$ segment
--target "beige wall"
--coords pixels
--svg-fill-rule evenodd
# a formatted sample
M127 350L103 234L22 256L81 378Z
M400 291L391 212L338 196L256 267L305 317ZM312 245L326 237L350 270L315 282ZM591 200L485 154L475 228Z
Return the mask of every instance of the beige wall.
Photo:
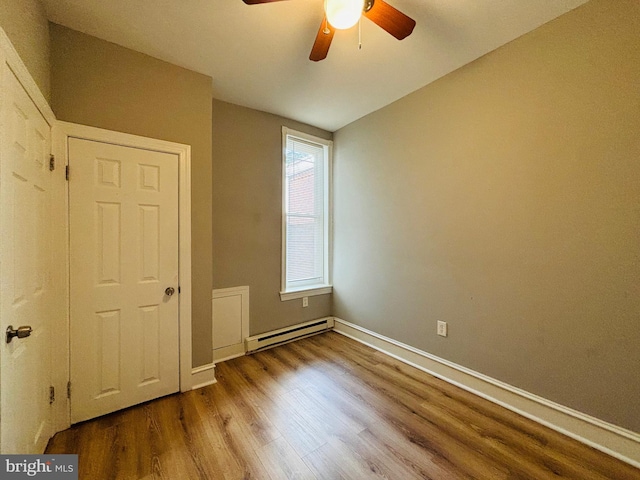
M4 30L44 96L49 101L50 99L50 45L48 21L43 7L38 0L1 0L0 5L0 25Z
M331 133L273 115L215 100L213 107L213 288L222 288L246 285L250 286L250 331L252 335L329 315L331 311L331 295L309 297L309 307L303 308L301 299L282 302L279 297L281 264L281 164L282 160L281 127L285 126L331 140Z
M640 3L636 0L594 0L399 101L335 132L335 199L334 315L526 390L640 433L640 164ZM436 320L449 322L449 338L436 337Z
M133 134L192 145L192 225L193 319L193 365L197 366L211 362L211 280L212 276L211 239L211 110L212 82L211 78L55 24L51 24L52 71L51 75L52 107L58 119Z

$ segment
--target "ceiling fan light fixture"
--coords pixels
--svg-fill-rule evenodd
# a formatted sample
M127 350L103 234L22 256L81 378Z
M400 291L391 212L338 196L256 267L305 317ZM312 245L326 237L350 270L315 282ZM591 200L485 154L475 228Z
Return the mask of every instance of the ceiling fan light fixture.
M361 16L364 8L365 0L325 0L325 11L328 22L336 29L347 29L352 27L357 23Z

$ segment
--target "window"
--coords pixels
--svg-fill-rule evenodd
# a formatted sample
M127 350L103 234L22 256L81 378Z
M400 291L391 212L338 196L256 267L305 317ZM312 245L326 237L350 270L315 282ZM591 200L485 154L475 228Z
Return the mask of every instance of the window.
M331 292L329 273L329 255L330 221L329 194L332 142L283 127L283 230L281 299L286 300Z

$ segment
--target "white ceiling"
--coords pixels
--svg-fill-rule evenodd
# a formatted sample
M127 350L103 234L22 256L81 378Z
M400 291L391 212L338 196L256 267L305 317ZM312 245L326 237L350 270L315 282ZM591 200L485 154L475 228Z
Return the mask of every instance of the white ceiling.
M564 13L586 2L586 0L386 0L392 5L416 20L417 24L412 35L400 42L367 19L362 18L362 49L358 50L358 27L336 33L326 60L312 63L308 57L323 16L323 0L294 0L249 6L237 0L42 0L51 21L213 77L213 92L217 99L277 114L333 131L406 95Z

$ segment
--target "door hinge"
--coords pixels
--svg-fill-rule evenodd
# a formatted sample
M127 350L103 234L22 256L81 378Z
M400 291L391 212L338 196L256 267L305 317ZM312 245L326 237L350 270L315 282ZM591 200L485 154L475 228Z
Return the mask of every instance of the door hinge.
M65 168L65 177L68 182L69 179L69 171L70 169L68 165L66 165Z
M55 388L54 386L50 386L49 391L49 403L52 404L55 402Z
M50 171L54 171L55 169L55 157L54 155L50 155L49 164L49 169Z
M67 398L70 399L71 395L71 384L70 380L67 384Z

